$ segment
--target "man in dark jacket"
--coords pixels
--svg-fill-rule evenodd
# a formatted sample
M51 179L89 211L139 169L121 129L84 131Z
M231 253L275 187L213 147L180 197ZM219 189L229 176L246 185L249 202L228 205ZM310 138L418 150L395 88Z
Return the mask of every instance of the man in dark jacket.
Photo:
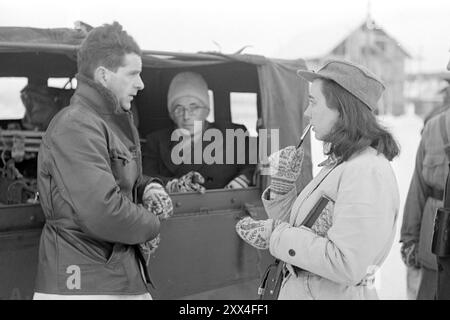
M155 200L165 204L166 214L170 214L171 202L163 188L150 178L142 176L141 151L138 134L130 110L133 98L144 86L140 76L142 65L139 46L122 28L119 23L94 28L86 37L78 53L78 85L70 105L57 114L51 122L43 138L38 160L38 187L46 222L41 236L38 268L34 299L89 299L151 299L147 286L150 282L143 255L139 245L155 238L159 233L160 223L157 215L146 209Z
M165 184L168 192L180 192L197 191L202 192L206 189L229 188L244 188L251 185L255 166L249 163L249 140L247 130L245 126L232 123L211 123L205 120L210 112L208 89L206 82L200 74L192 72L183 72L178 74L173 78L169 87L167 105L169 114L175 125L152 133L147 136L147 141L144 151L144 173L160 178ZM210 149L216 149L211 154L211 159L207 159ZM210 137L218 135L220 138L216 140ZM179 155L185 152L188 156L183 155Z

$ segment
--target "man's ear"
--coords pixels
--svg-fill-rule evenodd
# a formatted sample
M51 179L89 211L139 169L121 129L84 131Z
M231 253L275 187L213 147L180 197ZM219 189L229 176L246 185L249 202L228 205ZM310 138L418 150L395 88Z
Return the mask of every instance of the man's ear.
M108 79L109 75L108 71L105 67L101 66L100 66L96 68L94 72L94 81L101 84L105 87L107 87Z

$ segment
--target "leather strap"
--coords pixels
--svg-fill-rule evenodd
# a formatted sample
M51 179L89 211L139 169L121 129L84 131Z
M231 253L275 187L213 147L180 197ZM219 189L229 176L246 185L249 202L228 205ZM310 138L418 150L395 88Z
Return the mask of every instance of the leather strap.
M428 197L430 197L440 201L442 201L444 197L444 191L442 190L430 187Z
M305 219L303 225L309 228L311 228L328 203L331 199L325 196L322 196L312 209Z

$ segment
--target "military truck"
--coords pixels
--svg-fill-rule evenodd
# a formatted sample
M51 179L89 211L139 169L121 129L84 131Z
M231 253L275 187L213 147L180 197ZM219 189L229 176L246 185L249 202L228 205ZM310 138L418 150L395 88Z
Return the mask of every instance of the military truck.
M82 26L77 28L42 29L23 27L0 27L0 299L31 299L33 293L41 229L45 221L37 194L36 179L37 155L41 138L49 121L61 109L68 105L76 85L76 53L87 32ZM156 288L152 293L155 299L256 299L260 279L267 265L273 260L268 251L256 250L241 240L235 232L235 223L247 214L262 219L267 217L260 199L262 192L268 183L268 178L257 171L254 178L255 186L244 189L227 189L207 190L206 194L190 193L171 194L174 206L174 216L161 224L161 244L152 256L148 267ZM305 124L303 113L308 101L308 84L297 77L296 70L306 68L304 60L282 60L241 53L229 54L214 52L187 53L144 50L142 78L146 88L135 97L132 110L142 140L149 133L169 125L171 121L166 108L168 86L173 76L182 71L193 71L202 74L210 87L211 109L211 120L221 123L232 122L245 124L250 130L252 139L258 139L259 129L279 129L279 148L297 144ZM301 181L303 187L312 177L310 143L306 140L304 166ZM14 115L5 118L6 111Z

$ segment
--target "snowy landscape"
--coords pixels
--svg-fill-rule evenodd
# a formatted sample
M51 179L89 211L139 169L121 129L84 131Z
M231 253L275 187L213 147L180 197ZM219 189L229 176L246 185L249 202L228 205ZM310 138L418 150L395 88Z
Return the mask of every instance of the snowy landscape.
M387 127L389 127L399 143L401 148L401 152L399 157L393 161L393 167L398 181L400 193L400 209L397 228L397 235L394 244L388 257L380 271L378 285L381 300L382 299L406 299L406 269L401 259L399 239L404 205L409 187L410 182L414 168L416 152L420 141L420 135L423 125L423 119L417 116L412 112L408 112L407 114L399 117L385 117L383 120Z

